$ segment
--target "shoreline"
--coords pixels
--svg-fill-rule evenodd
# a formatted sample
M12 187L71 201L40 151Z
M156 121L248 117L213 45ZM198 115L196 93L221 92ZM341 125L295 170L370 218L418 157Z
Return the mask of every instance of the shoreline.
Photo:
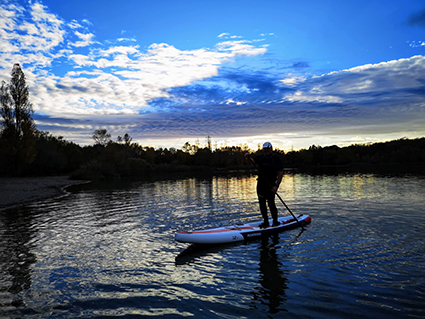
M66 193L65 188L74 185L89 183L91 181L81 180L70 180L68 176L50 176L48 177L26 177L18 178L0 177L0 211L6 209L24 205L44 200L62 195Z

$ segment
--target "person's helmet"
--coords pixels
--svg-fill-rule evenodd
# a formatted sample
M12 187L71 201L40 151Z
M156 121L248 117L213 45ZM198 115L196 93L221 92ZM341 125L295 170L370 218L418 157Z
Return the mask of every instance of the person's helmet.
M263 149L270 148L272 148L272 144L269 142L265 142L263 145Z

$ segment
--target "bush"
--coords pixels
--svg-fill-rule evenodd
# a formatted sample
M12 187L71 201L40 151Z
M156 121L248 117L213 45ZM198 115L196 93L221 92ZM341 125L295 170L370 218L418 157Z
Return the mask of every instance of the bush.
M96 181L114 178L118 177L117 173L114 166L110 164L98 161L99 160L93 160L83 165L77 170L71 174L70 178L73 179L89 180Z
M151 174L152 170L152 166L145 160L137 158L130 158L126 160L125 160L121 168L120 172L123 177L140 178L146 177L147 176Z

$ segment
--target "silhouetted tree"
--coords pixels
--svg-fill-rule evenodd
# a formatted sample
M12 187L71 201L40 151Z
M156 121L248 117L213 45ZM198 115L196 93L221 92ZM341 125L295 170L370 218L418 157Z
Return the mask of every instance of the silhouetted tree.
M132 140L132 139L128 133L127 132L124 136L123 140L124 140L125 145L130 145Z
M36 137L35 139L36 127L32 117L33 112L32 105L29 100L29 89L26 83L25 75L19 64L14 64L11 75L11 80L9 84L3 81L0 90L0 105L1 125L2 129L0 133L0 156L3 162L3 169L14 175L20 175L25 165L34 161L36 154L35 147Z
M37 141L36 144L37 155L33 163L32 162L28 169L28 173L35 175L51 175L68 174L77 169L84 163L82 148L76 144L65 140L61 136L56 137L47 132L37 131L36 136Z
M95 130L93 133L92 137L98 145L105 146L111 141L111 134L108 134L106 129L101 129L99 130Z
M211 152L212 148L212 145L211 138L208 134L207 141L207 147Z

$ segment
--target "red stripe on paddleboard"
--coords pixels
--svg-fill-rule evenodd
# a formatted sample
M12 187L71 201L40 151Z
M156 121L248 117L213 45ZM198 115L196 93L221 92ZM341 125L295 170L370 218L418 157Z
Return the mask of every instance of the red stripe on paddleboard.
M282 225L296 221L294 220L296 219L291 219L284 222L281 222Z

